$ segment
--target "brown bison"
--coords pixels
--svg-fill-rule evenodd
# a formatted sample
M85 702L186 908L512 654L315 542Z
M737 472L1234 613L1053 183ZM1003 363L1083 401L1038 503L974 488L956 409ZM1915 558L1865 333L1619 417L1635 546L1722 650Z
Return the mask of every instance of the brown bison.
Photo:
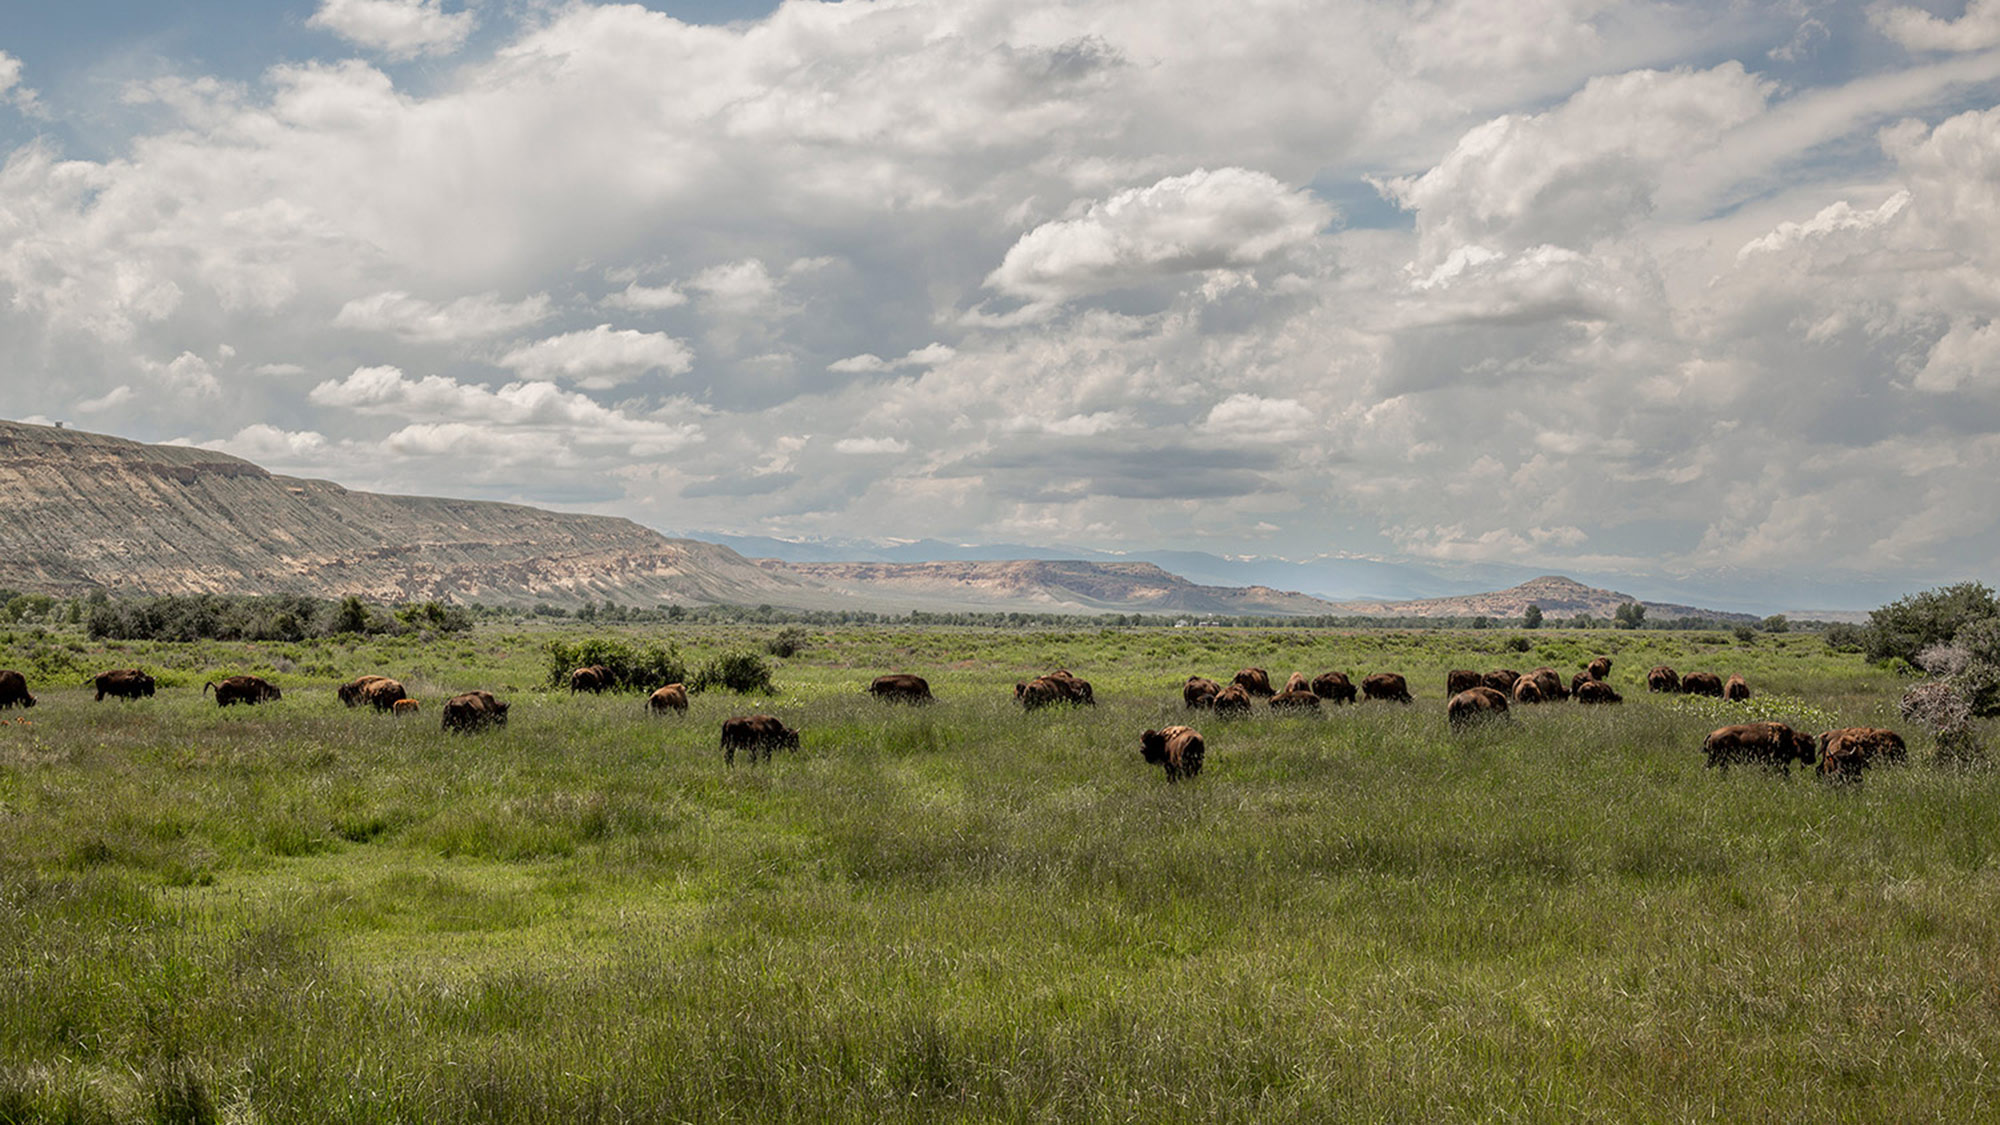
M1688 674L1681 679L1681 690L1683 694L1692 695L1710 696L1719 698L1723 696L1723 685L1721 680L1716 674L1705 672L1696 672Z
M1878 760L1899 763L1907 761L1907 750L1903 739L1893 731L1883 728L1856 727L1831 730L1822 733L1818 741L1820 759L1817 771L1826 780L1858 781L1864 771Z
M1572 676L1569 685L1569 690L1572 695L1576 694L1579 688L1586 683L1599 682L1591 677L1588 671L1579 671Z
M874 679L866 691L878 699L894 703L923 704L933 702L934 698L927 681L922 677L912 674L885 674Z
M1756 722L1725 727L1711 732L1703 742L1708 767L1727 767L1733 764L1757 764L1781 770L1788 769L1789 762L1794 759L1807 766L1815 762L1815 743L1812 738L1778 722Z
M1230 717L1249 713L1252 705L1251 695L1240 684L1232 683L1219 691L1213 699L1212 708L1219 717Z
M1315 677L1312 684L1312 690L1323 699L1329 700L1337 704L1356 702L1358 691L1345 673L1337 671L1326 671Z
M1481 678L1482 684L1499 692L1504 695L1510 695L1521 674L1515 670L1502 668L1487 672Z
M1250 695L1258 697L1269 697L1276 694L1270 683L1268 674L1264 669L1255 667L1241 669L1234 677L1232 682L1244 688Z
M1159 730L1147 730L1141 736L1141 756L1146 763L1163 765L1168 782L1175 782L1184 777L1191 778L1200 773L1205 753L1205 745L1202 734L1190 727L1176 725Z
M652 692L648 699L649 714L660 715L670 710L684 715L688 709L688 696L684 685L679 682L660 687Z
M1058 671L1015 685L1015 696L1025 709L1031 710L1054 704L1094 705L1094 698L1090 684L1065 670Z
M447 732L474 733L492 726L506 726L509 704L496 698L490 691L472 690L452 697L442 705L442 729Z
M1311 688L1308 680L1300 672L1295 672L1290 675L1282 691L1287 692L1310 692Z
M1468 670L1449 670L1447 674L1447 697L1453 697L1483 683L1479 672Z
M36 699L29 693L25 676L17 670L0 670L0 709L10 709L17 705L27 709L36 706Z
M1475 724L1494 719L1506 717L1509 707L1506 696L1494 689L1480 684L1451 695L1446 709L1450 726L1454 731L1464 730Z
M1571 691L1564 683L1559 673L1549 667L1544 666L1527 673L1527 678L1532 678L1537 681L1546 702L1557 702L1567 700Z
M601 664L581 667L573 670L569 676L569 687L572 693L587 691L593 693L600 693L616 686L616 678L611 669Z
M1365 699L1392 701L1407 703L1413 702L1405 679L1402 675L1394 673L1375 673L1365 677L1360 689Z
M1723 697L1731 701L1747 701L1752 696L1746 680L1741 675L1732 674L1725 683L1723 687Z
M1610 658L1605 656L1599 656L1588 663L1586 670L1590 679L1600 681L1607 680L1612 667L1612 662Z
M722 726L720 742L726 764L732 764L737 749L745 750L752 765L761 757L768 762L774 749L798 750L800 742L798 732L789 728L776 717L766 714L753 714L746 716L736 716L725 720Z
M394 716L405 717L417 715L420 711L420 706L417 700L408 698L394 700L391 711Z
M1524 676L1517 679L1513 686L1511 694L1514 702L1526 705L1546 702L1547 698L1538 679L1528 676Z
M155 681L151 676L139 669L116 669L97 674L92 680L96 689L96 701L102 701L107 695L127 699L153 696L155 692Z
M407 692L403 684L390 678L377 675L367 675L359 678L337 689L337 695L346 706L353 707L366 703L379 711L390 711L398 700L407 699Z
M1284 711L1308 711L1316 713L1320 706L1320 696L1309 690L1297 690L1288 688L1286 691L1276 694L1267 703L1273 710Z
M1222 689L1220 684L1204 677L1190 676L1184 685L1183 692L1184 706L1190 709L1206 709L1212 707L1216 697Z
M1601 680L1587 680L1574 691L1576 701L1580 704L1622 704L1622 696L1607 683Z
M1647 675L1647 685L1650 692L1659 693L1679 693L1681 689L1681 679L1672 667L1664 665L1659 665L1650 670Z
M281 699L283 694L278 687L259 677L251 675L229 676L218 682L208 682L204 684L204 694L213 691L219 707L226 707L236 703L254 704Z
M389 679L387 677L367 673L336 688L337 698L345 705L351 708L357 706L362 702L364 690L371 684Z

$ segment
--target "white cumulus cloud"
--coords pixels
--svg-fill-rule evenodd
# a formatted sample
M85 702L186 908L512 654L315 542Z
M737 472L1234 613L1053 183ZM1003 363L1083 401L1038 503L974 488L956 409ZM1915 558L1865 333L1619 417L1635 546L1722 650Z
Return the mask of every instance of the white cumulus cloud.
M405 341L429 343L456 342L514 331L546 319L550 314L550 301L546 294L537 294L517 302L504 302L495 292L462 297L441 304L419 298L402 291L386 291L348 301L334 318L337 327L390 333Z
M1043 224L1021 237L986 281L991 288L1037 301L1056 301L1188 273L1255 266L1292 247L1311 240L1332 220L1332 209L1306 192L1290 188L1264 172L1228 167L1161 179L1149 187L1126 190L1089 206L1081 216Z
M666 334L614 329L606 323L591 329L550 337L516 349L502 356L498 363L530 379L567 378L588 389L606 389L649 371L657 370L682 375L693 367L693 354L684 343Z
M448 55L459 49L475 26L476 16L469 10L445 12L439 0L324 0L308 22L308 26L328 31L352 43L396 59Z
M1910 50L1963 52L1989 49L2000 45L2000 0L1969 0L1958 19L1943 19L1918 7L1878 5L1870 10L1870 21L1887 37Z

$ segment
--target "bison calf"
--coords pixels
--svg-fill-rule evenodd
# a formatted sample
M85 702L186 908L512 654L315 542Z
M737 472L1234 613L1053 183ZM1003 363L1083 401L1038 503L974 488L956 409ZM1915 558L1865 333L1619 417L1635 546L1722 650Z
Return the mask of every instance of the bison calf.
M394 701L391 707L391 713L398 717L405 717L417 715L420 711L420 706L418 700L407 698L402 698Z
M721 744L726 764L733 764L735 753L739 748L745 750L751 763L757 762L760 756L768 762L775 748L797 750L799 746L799 735L775 717L764 713L726 719L721 728Z
M1146 763L1162 765L1169 783L1176 782L1183 777L1192 778L1200 772L1205 754L1205 742L1199 732L1187 726L1175 725L1159 730L1146 730L1141 736L1141 756Z

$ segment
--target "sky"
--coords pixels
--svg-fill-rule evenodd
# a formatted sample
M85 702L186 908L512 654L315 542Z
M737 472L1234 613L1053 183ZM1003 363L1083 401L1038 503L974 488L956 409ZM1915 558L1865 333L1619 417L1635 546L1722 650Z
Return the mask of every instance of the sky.
M372 490L513 500L734 534L1068 544L1304 559L1351 555L1435 564L1504 564L1777 590L1993 579L2000 521L2000 2L1513 0L879 0L617 4L570 0L106 0L11 7L0 27L0 416L224 450L280 471Z

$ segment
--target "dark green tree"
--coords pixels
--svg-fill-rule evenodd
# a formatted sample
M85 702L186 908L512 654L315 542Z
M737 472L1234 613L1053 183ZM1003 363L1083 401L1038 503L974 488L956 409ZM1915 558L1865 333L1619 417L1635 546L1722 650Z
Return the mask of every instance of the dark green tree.
M1536 604L1530 604L1525 610L1523 618L1523 624L1526 629L1539 629L1543 623L1543 610Z

